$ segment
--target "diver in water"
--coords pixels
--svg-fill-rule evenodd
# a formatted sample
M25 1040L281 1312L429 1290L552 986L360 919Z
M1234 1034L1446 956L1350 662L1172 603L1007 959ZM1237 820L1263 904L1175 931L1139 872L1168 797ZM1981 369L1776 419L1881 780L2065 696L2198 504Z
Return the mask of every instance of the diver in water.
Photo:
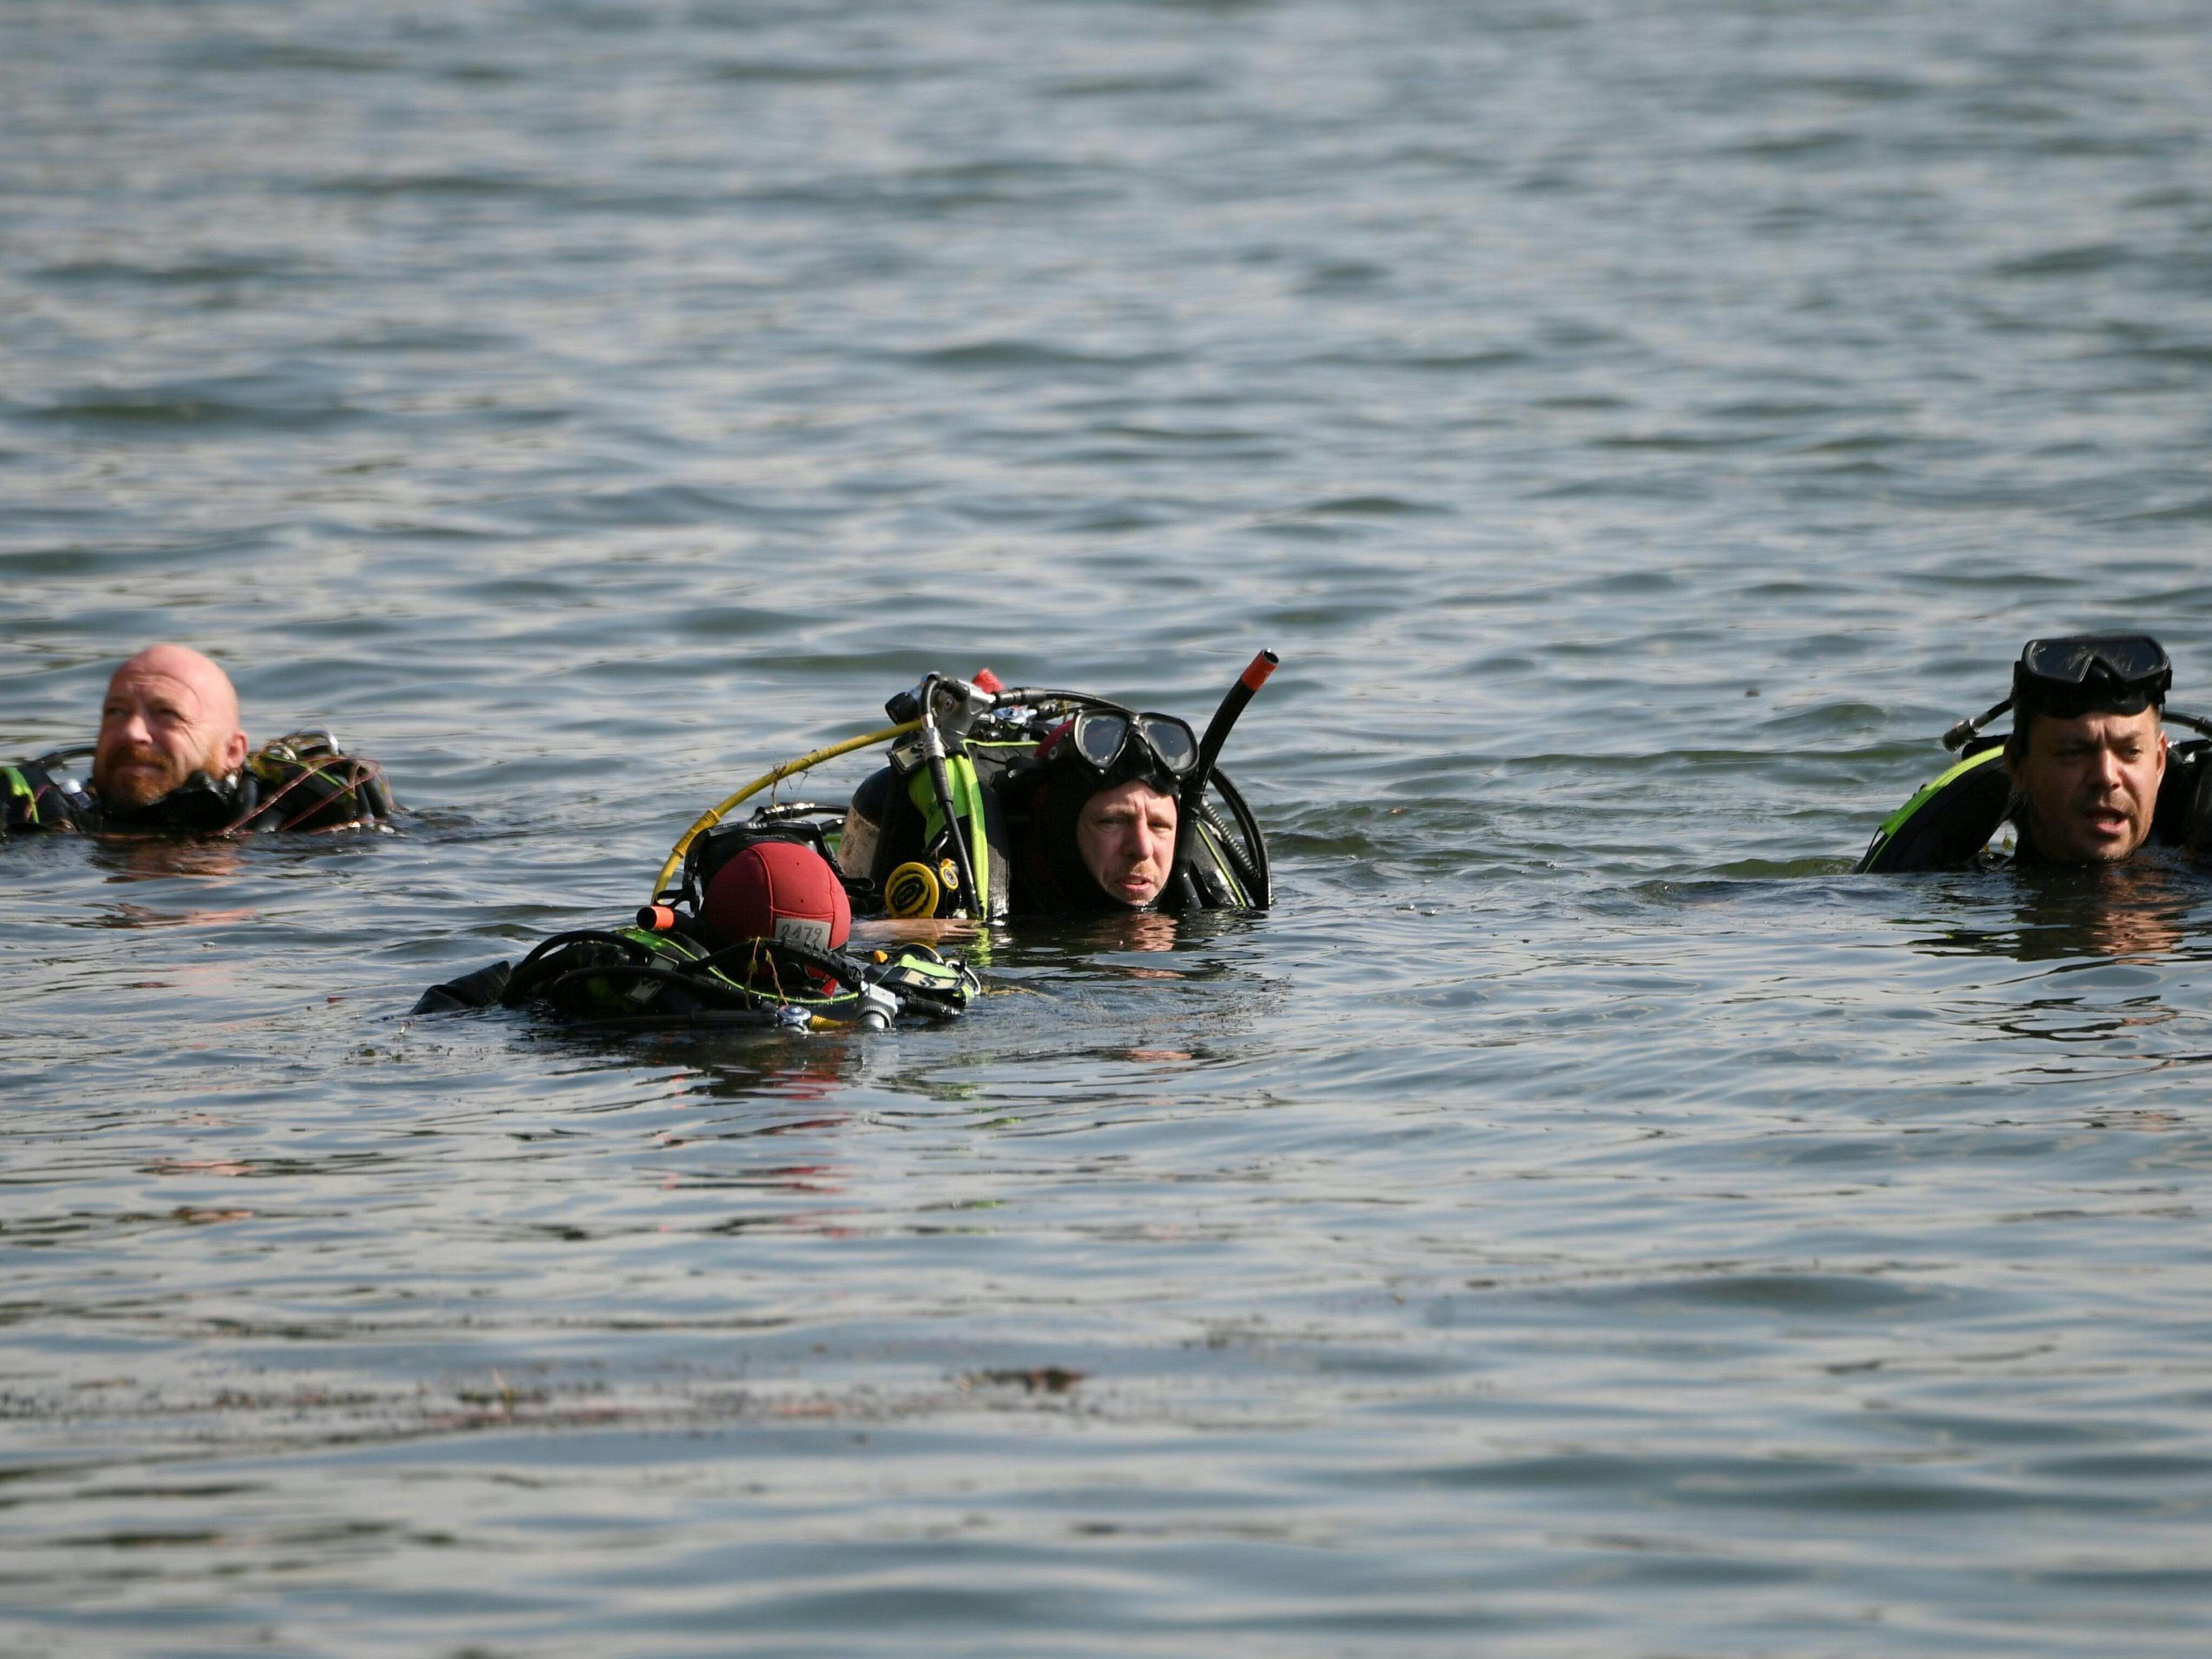
M1188 726L1173 717L1088 711L1067 721L1042 742L1032 766L1011 769L1000 778L1000 799L1006 809L1013 878L1010 908L1015 915L1077 915L1152 909L1174 875L1180 814L1177 791L1197 764L1198 742Z
M1980 716L1954 726L1943 741L1964 758L1916 794L1881 827L1857 867L1862 873L1960 868L1990 858L1988 842L2006 821L2016 829L2015 861L2023 865L2116 865L2150 845L2179 846L2198 858L2212 853L2212 744L2200 738L2174 746L2161 728L2168 722L2212 733L2212 722L2165 708L2172 678L2171 662L2157 640L2141 635L2082 635L2029 641L2014 666L2011 695ZM2011 732L2002 738L1980 735L1980 728L2009 709Z
M1238 715L1276 665L1264 651L1244 670L1200 739L1186 722L1074 691L1006 689L985 670L970 681L933 673L885 704L893 725L779 764L701 815L675 843L634 924L556 934L514 966L500 962L426 990L413 1011L421 1015L491 1006L538 1007L566 1023L628 1029L684 1025L876 1026L957 1018L981 987L969 969L911 935L941 939L1014 916L1267 908L1272 895L1265 839L1249 805L1214 762ZM888 742L890 754L843 808L805 801L769 802L740 821L726 816L745 801L837 757Z
M935 675L885 705L907 736L893 744L888 764L861 784L837 829L836 860L844 875L892 918L998 921L1010 917L1267 908L1272 896L1264 836L1239 791L1214 763L1231 726L1275 665L1272 653L1261 653L1231 689L1201 739L1187 721L1073 691L1006 689L985 672L971 683Z
M226 672L210 659L188 647L161 643L143 649L116 670L106 690L96 743L0 768L0 835L58 830L118 834L203 835L268 830L324 830L374 825L389 817L392 805L378 766L341 753L328 732L298 732L255 750L241 729L237 695ZM89 782L78 779L76 763L90 757Z

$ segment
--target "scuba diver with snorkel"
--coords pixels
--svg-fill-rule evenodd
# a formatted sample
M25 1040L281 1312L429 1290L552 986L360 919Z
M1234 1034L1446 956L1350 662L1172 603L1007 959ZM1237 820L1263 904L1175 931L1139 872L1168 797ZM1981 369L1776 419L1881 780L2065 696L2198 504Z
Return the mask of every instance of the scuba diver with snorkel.
M987 670L972 683L933 677L887 705L887 713L917 720L917 736L893 748L890 763L861 784L841 823L838 860L847 877L876 885L891 917L1071 915L1126 910L1265 909L1273 896L1265 841L1246 801L1217 763L1230 732L1279 660L1265 651L1255 656L1218 707L1202 739L1179 717L1134 709L1084 692L1006 689ZM945 824L965 817L969 834L949 835Z
M1217 763L1230 732L1279 659L1260 652L1219 704L1201 739L1184 720L1078 691L1006 687L986 670L969 680L934 673L885 703L893 725L811 752L773 769L701 815L673 846L632 927L556 934L511 969L503 962L423 993L416 1013L492 1006L540 1006L566 1021L605 1026L779 1025L803 1029L956 1018L981 985L967 965L912 939L871 948L851 944L854 918L915 924L932 918L988 925L1012 917L1268 908L1273 880L1263 833L1247 801ZM734 823L727 816L751 798L836 757L884 743L890 752L843 807L804 801L768 804Z

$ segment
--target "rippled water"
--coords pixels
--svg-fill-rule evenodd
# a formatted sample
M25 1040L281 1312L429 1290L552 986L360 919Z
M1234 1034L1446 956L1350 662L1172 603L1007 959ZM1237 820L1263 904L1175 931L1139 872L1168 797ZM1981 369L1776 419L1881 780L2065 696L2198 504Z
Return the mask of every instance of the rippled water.
M2212 30L2189 4L1501 3L362 5L16 1L0 27L0 753L82 738L108 666L147 639L185 638L234 665L258 737L318 717L387 764L412 815L393 837L185 850L21 842L0 849L5 1343L0 1348L0 1643L9 1653L2196 1654L2212 1608L2212 1322L2207 1316L2209 885L2196 877L1852 878L1849 861L2032 632L2147 623L2174 650L2183 706L2212 704ZM1030 930L994 943L994 995L957 1030L883 1038L593 1043L500 1018L404 1018L422 985L632 905L691 813L769 763L846 732L927 667L1079 684L1200 715L1260 644L1286 659L1232 753L1279 848L1281 908L1176 936Z

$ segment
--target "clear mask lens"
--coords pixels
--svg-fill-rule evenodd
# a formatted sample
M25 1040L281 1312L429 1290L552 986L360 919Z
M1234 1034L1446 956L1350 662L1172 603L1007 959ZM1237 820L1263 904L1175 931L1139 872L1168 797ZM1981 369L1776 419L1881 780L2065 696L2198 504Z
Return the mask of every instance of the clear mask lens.
M1158 758L1170 772L1178 776L1186 775L1196 764L1199 754L1198 743L1189 726L1178 719L1149 713L1139 717L1139 728Z
M1078 719L1073 736L1078 752L1089 765L1102 772L1110 767L1120 756L1127 740L1131 723L1127 717L1117 714L1088 713Z
M1132 716L1118 712L1092 710L1078 716L1072 736L1078 755L1095 770L1106 774L1126 759L1130 744L1134 741L1172 777L1186 777L1197 765L1200 744L1188 725L1176 718L1155 713Z

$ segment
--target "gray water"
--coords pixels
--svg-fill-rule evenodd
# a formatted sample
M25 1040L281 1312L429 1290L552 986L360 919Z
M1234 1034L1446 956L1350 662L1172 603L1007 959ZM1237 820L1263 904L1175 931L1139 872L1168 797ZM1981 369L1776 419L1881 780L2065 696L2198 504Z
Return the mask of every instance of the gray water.
M827 5L9 1L0 34L0 755L83 738L112 664L151 638L191 641L232 665L257 738L316 719L386 764L409 812L394 836L187 849L22 841L1 848L0 1644L9 1654L2195 1655L2212 1620L2209 883L2172 869L2097 878L1851 878L1850 861L2032 633L2148 624L2176 655L2181 707L2212 703L2212 28L2181 0L1814 6L1777 0ZM993 994L957 1030L859 1039L586 1042L508 1015L407 1019L422 985L634 906L691 815L773 761L849 733L927 668L1078 684L1200 717L1261 645L1285 658L1231 752L1279 850L1279 908L1169 930L1026 930L991 942Z

